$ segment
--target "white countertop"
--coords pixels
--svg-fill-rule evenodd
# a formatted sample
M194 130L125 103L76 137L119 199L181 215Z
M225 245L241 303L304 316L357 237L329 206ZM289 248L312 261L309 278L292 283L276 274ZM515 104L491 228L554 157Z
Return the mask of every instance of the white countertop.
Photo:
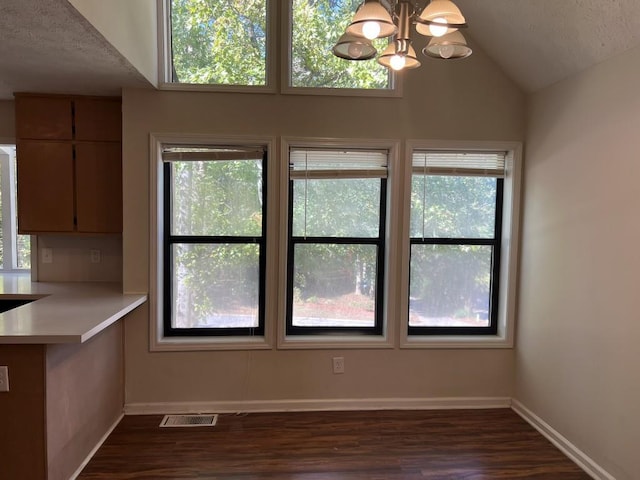
M85 342L148 300L146 294L123 294L121 285L110 283L53 283L31 282L29 275L17 274L0 275L0 300L17 299L37 299L32 302L0 314L0 344L38 344L81 343Z

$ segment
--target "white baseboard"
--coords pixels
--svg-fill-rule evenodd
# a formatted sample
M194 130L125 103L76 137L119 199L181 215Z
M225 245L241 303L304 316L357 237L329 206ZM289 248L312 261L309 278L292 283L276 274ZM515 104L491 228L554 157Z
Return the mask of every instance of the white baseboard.
M144 403L127 403L124 410L126 415L161 414L194 413L280 412L293 411L329 411L352 410L418 410L441 409L472 409L509 408L512 400L508 397L458 397L444 398L395 398L373 399L331 399L297 400L234 401L190 402Z
M601 467L592 459L547 423L517 400L512 399L512 409L538 431L582 469L593 478L597 480L616 480L614 477Z
M123 412L109 428L106 433L102 436L98 442L94 447L89 453L85 459L71 476L68 480L75 480L93 457L98 450L103 444L107 439L120 422L124 416Z

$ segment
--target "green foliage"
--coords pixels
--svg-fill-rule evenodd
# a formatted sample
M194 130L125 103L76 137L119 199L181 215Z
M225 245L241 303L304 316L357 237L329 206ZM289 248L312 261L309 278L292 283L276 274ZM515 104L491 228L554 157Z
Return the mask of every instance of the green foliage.
M331 179L315 180L294 180L293 215L293 235L298 236L364 237L373 238L379 237L381 180L377 178Z
M17 235L17 269L31 269L31 256L30 235Z
M254 238L262 235L262 160L228 160L224 161L177 161L171 163L172 185L172 234ZM207 325L215 315L244 315L255 319L258 306L259 278L259 247L254 242L227 244L223 240L216 244L177 244L173 252L176 318L182 327ZM491 273L492 247L477 245L413 245L411 253L411 301L413 310L426 317L468 317L488 310ZM492 178L431 176L413 175L411 198L411 235L415 238L427 237L487 239L493 237L497 180ZM292 210L294 235L298 237L375 238L379 235L381 179L334 179L294 179ZM319 243L297 243L295 249L293 287L297 306L318 298L325 299L353 294L374 299L377 265L377 247L373 245L333 243L325 240Z
M494 225L496 194L496 179L488 177L471 177L436 175L413 175L411 195L411 237L472 238L494 238Z
M266 0L171 0L172 45L175 76L174 81L184 83L234 85L266 85Z
M295 248L294 263L294 289L302 301L317 297L328 298L353 293L365 295L371 298L375 298L375 278L377 258L377 247L373 245L341 244L326 244L297 244Z
M272 39L267 39L267 0L171 0L172 41L174 81L181 83L260 86L266 84L267 45ZM345 29L359 4L359 0L292 0L292 68L291 85L297 87L340 88L389 88L389 72L373 60L360 62L347 61L334 56L331 49ZM385 48L386 40L376 41L376 46L379 50ZM275 60L271 59L272 64L275 69Z
M487 311L489 304L492 247L475 245L413 245L411 253L411 278L410 282L412 305L423 317L445 317L474 316L474 311ZM494 238L496 194L496 178L481 177L435 176L414 175L412 180L411 203L411 237L416 238L458 238L462 243L466 239L489 239Z
M490 271L492 247L474 245L413 245L411 251L411 265L410 294L413 310L425 317L445 317L449 318L464 317L473 317L476 312L487 312L489 305Z
M232 160L227 161L194 161L172 162L173 194L173 213L172 233L178 235L252 236L260 236L262 231L262 173L261 160Z
M360 2L359 0L293 0L292 20L291 84L295 87L379 89L389 88L389 75L387 69L373 60L367 61L350 61L334 56L331 50L350 22ZM387 41L379 39L375 44L379 51L385 47Z
M226 160L222 161L177 161L171 163L172 191L172 234L192 236L247 237L247 243L181 244L174 245L173 262L176 291L174 325L182 327L205 326L210 323L210 317L216 314L232 314L258 311L259 247L248 239L262 235L262 160Z
M293 236L311 238L316 237L349 238L377 238L380 234L380 210L381 178L328 179L294 180L292 209L293 213ZM360 245L355 240L353 244L342 244L324 243L297 245L295 253L294 287L299 290L301 299L305 300L314 297L334 297L350 293L357 293L374 298L377 258L377 248L373 245Z

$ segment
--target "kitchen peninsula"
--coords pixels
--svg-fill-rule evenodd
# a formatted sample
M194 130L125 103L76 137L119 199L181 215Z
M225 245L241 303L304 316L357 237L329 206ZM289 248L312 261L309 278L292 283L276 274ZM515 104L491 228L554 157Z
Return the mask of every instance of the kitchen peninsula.
M3 434L0 438L0 478L27 480L66 480L72 477L121 417L124 403L123 352L123 317L146 301L146 294L123 294L121 285L109 283L49 283L31 282L29 275L9 275L0 277L0 302L18 303L34 300L0 314L0 366L8 366L9 392L0 392L0 422Z

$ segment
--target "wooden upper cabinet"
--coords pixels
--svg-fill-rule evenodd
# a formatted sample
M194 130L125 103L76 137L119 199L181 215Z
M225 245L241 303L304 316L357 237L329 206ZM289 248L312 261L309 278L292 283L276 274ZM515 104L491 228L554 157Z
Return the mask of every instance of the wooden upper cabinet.
M77 228L78 232L89 233L117 233L122 231L122 185L121 162L121 147L119 143L78 143L76 147L76 178Z
M74 102L75 106L75 139L79 141L121 141L121 103L120 99L75 98Z
M94 97L30 94L16 94L17 169L18 185L18 228L20 233L38 234L43 233L104 234L122 232L121 99L112 97Z
M17 191L18 213L18 233L47 232L74 232L73 148L70 143L23 140L17 142Z
M16 115L16 137L22 139L69 140L73 139L72 102L71 98L57 97L48 97L16 95L15 103Z

